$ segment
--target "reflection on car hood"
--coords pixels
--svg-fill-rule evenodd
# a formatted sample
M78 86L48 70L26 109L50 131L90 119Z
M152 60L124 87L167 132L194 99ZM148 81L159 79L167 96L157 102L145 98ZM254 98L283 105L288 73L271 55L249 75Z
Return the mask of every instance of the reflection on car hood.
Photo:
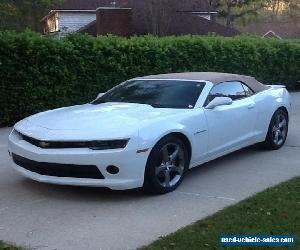
M148 105L123 103L105 103L97 105L88 104L57 109L41 113L31 116L17 124L15 128L28 135L36 134L40 140L42 136L39 130L43 130L43 138L47 134L58 135L63 133L68 137L67 135L81 135L86 139L94 135L98 138L120 138L129 136L132 134L137 132L140 127L149 122L154 122L158 120L164 119L172 115L176 115L180 112L184 112L184 110L172 109L162 109L154 108Z

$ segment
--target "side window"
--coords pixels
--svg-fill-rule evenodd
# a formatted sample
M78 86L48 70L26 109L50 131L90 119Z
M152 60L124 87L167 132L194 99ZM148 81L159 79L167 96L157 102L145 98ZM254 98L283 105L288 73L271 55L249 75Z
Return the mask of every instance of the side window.
M224 82L219 84L218 84L212 88L212 89L208 97L207 104L211 101L216 97L229 97L233 100L236 100L248 97L248 95L245 90L241 82Z
M243 84L242 85L243 87L246 93L246 94L248 97L253 95L254 93L247 85Z

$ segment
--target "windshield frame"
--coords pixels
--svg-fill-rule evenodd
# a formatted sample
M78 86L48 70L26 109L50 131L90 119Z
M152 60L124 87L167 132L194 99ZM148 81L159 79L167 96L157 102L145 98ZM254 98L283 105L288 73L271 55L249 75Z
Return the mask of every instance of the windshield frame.
M160 108L179 109L184 109L189 110L194 109L199 106L198 104L204 91L207 87L207 84L208 82L204 80L200 80L180 79L166 79L154 78L156 79L148 78L135 78L123 82L117 85L111 89L109 90L101 96L92 101L91 104L96 105L97 105L102 103L97 103L98 100L104 97L117 88L123 85L133 81L174 81L178 82L179 81L186 82L190 82L199 83L203 84L202 90L200 91L199 95L196 100L194 105L191 108L187 107L155 107L149 104L142 103L128 102L118 102L121 103L132 103L145 105L149 105L155 108ZM102 102L105 103L115 103L113 102Z

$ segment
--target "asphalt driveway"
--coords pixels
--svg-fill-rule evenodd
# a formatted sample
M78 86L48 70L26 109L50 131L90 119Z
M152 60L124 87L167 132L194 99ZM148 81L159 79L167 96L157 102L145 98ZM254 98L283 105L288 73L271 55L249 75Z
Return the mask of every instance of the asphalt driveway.
M178 190L172 193L161 196L146 196L142 193L135 191L117 192L104 189L55 186L37 183L19 176L11 169L6 144L9 128L0 129L0 239L35 249L57 249L61 250L92 249L133 249L142 245L147 244L161 236L172 232L180 228L215 212L229 205L233 204L266 188L296 176L300 176L300 93L293 93L294 110L291 118L290 131L286 145L280 151L266 151L253 147L241 150L202 166L190 172Z

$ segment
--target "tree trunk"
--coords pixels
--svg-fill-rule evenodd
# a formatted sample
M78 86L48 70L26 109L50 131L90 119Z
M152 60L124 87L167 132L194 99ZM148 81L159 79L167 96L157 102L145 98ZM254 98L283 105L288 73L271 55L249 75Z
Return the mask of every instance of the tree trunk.
M37 1L33 1L32 6L32 19L34 31L39 32L40 32L40 19L38 7L39 7Z
M227 12L226 21L226 25L227 27L231 27L232 25L232 0L227 0L226 5L227 3Z

